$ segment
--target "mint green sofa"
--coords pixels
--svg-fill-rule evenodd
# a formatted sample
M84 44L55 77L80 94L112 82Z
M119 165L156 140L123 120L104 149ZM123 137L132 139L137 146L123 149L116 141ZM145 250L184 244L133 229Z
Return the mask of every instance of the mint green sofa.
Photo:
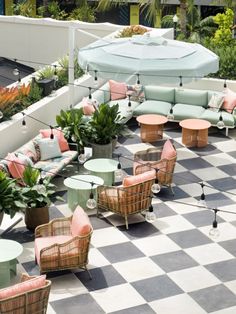
M236 107L232 113L229 113L223 110L218 112L214 112L208 108L208 103L212 95L217 92L204 90L182 89L169 87L155 86L144 86L145 97L145 101L135 108L133 112L133 116L138 116L144 114L157 114L167 116L171 108L173 109L174 121L179 121L190 118L197 118L206 120L210 122L212 126L216 126L219 119L221 112L226 130L226 135L228 135L228 128L234 128L236 123Z

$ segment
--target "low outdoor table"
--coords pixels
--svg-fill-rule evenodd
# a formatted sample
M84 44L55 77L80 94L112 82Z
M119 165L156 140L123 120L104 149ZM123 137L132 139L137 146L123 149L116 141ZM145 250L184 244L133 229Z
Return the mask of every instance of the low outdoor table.
M104 181L105 186L106 185L112 185L115 181L115 170L117 170L118 162L118 161L112 159L104 158L99 158L95 159L92 159L84 163L84 168L90 171L91 174L97 176L101 177Z
M143 114L145 115L141 115L136 118L137 122L140 123L141 133L141 138L143 142L154 142L159 140L163 138L163 134L164 124L169 120L165 117L160 115L152 114Z
M182 120L179 124L182 128L182 143L188 147L205 147L208 143L208 130L211 126L211 123L205 120L199 119L184 119L186 120Z
M90 182L93 182L94 184L92 188L94 194L94 198L96 201L97 195L97 186L99 185L103 185L104 183L103 179L97 176L89 175L75 175L77 176L72 176L64 180L64 185L67 187L68 191L68 195L67 200L69 208L73 211L74 211L77 205L79 205L84 209L86 209L86 205L87 201L89 198L91 190L91 186Z
M0 239L0 288L5 287L10 285L10 281L13 275L16 275L16 266L17 262L16 258L21 254L23 250L23 246L19 243L15 241L12 240Z

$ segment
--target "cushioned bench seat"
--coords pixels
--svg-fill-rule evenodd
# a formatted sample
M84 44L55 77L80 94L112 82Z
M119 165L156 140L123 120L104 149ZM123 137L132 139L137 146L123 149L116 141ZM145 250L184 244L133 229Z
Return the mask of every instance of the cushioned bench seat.
M133 114L135 116L137 116L145 114L156 114L163 115L167 116L169 112L172 105L169 103L164 101L150 100L146 100L134 109Z
M174 120L180 121L185 119L192 118L200 118L203 113L204 113L205 109L204 107L186 104L177 103L173 108Z

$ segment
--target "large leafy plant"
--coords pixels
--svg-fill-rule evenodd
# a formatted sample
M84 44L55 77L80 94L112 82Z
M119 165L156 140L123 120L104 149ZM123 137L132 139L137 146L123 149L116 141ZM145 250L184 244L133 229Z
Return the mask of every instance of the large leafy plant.
M30 167L26 167L26 168L23 174L23 180L25 185L22 189L22 194L25 204L26 202L26 207L31 208L38 208L48 206L51 204L52 198L55 192L55 185L52 184L49 177L43 178L45 179L40 179L40 171L37 169ZM63 200L59 197L56 197L56 199L61 200Z
M0 212L3 212L11 216L11 218L19 211L25 208L25 204L23 200L23 197L21 193L21 189L19 185L18 186L16 180L9 177L2 171L0 169Z

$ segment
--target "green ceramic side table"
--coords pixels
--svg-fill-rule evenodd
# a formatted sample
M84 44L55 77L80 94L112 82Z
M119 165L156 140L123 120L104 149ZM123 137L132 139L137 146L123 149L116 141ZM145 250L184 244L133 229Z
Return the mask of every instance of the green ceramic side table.
M16 275L16 266L17 262L16 258L21 254L23 250L23 246L19 243L15 241L12 240L0 239L0 288L5 287L10 285L11 276Z
M86 162L85 161L84 168L88 170L89 170L91 174L101 177L104 181L104 184L107 185L112 185L115 181L115 170L117 170L118 161L112 159L102 158L98 158L96 159L92 159Z
M89 198L91 189L91 185L90 182L94 183L93 189L94 195L95 200L97 196L96 190L98 185L103 185L104 183L103 179L97 176L89 175L77 175L65 179L63 184L67 187L68 191L68 195L67 200L69 208L73 211L74 211L77 205L79 205L84 209L86 210L86 203Z

